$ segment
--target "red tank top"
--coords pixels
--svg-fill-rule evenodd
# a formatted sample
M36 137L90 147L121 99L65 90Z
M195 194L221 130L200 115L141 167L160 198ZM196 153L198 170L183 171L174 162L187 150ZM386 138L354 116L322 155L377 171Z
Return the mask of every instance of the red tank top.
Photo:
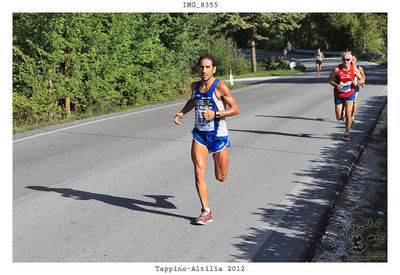
M336 87L334 89L334 97L337 98L344 98L349 96L353 93L355 92L355 88L353 84L352 83L353 80L355 75L353 70L353 66L350 66L350 68L347 72L344 68L341 63L339 66L339 71L336 78L337 78L337 83L342 85L342 88L340 89Z

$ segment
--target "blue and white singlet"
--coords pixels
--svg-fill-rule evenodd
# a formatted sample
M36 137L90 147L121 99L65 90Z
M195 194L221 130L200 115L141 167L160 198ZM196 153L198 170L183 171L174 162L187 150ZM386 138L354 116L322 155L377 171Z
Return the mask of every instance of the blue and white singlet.
M218 98L215 92L215 87L220 80L216 79L209 90L206 92L200 92L201 81L197 82L196 87L192 93L192 99L194 100L195 108L195 122L194 124L195 128L203 134L217 136L217 137L228 136L227 124L224 117L217 119L205 120L203 116L204 108L207 108L213 111L220 111L225 110L226 104L222 100Z

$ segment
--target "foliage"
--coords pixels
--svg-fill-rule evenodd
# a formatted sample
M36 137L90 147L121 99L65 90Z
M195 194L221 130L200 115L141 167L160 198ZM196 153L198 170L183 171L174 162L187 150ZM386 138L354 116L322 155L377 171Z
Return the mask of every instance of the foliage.
M260 62L262 67L263 66L265 70L286 70L290 69L290 63L288 60L284 60L279 58L270 57L266 57L266 58L259 60L259 64Z
M305 14L297 13L227 13L223 18L222 27L222 31L232 37L243 36L248 40L253 36L258 41L269 41L279 39L279 37L287 31L294 31L301 27L300 20L305 17Z
M255 51L256 41L267 41L280 39L281 34L287 31L293 31L300 27L299 23L305 14L295 13L229 13L225 15L222 25L222 30L228 35L235 35L239 33L248 40L252 50L252 71L255 72L257 71Z
M208 53L214 56L216 60L216 64L217 68L216 73L218 75L224 75L228 74L231 69L235 74L239 74L249 71L250 65L248 61L244 59L236 49L236 44L229 39L219 38L203 46L200 50L200 54ZM195 71L197 67L196 67L194 63L193 71Z
M261 48L282 50L288 39L297 47L306 48L314 48L318 45L325 50L341 50L348 47L357 53L369 52L385 54L387 47L387 14L365 13L356 14L350 13L335 14L323 13L202 13L198 14L176 13L13 13L13 122L16 127L63 119L66 115L66 98L70 99L70 110L73 116L93 113L115 107L159 102L186 94L191 80L196 71L197 56L206 53L214 55L217 61L217 75L227 75L231 69L235 76L251 71L250 61L242 56L239 47L248 47L250 40L256 41ZM263 65L268 70L287 67L283 63L279 66L264 61Z
M126 13L119 14L99 13L51 13L15 13L13 17L13 115L14 125L35 124L40 122L61 119L65 114L65 98L69 97L71 101L71 111L75 113L89 113L112 106L121 106L159 101L182 94L186 91L186 84L191 75L191 65L199 53L199 49L206 47L193 31L199 23L186 14L148 14ZM205 38L209 26L198 29ZM216 43L215 46L221 46L220 53L230 48ZM220 56L221 60L229 59L228 52Z
M301 27L296 31L288 31L284 34L297 48L314 49L319 47L323 50L343 51L349 49L359 55L364 52L386 54L387 48L387 14L383 13L307 13L300 23Z

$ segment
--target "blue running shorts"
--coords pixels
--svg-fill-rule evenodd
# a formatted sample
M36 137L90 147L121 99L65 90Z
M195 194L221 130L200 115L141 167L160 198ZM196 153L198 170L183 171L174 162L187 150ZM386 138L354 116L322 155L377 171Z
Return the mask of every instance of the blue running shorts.
M344 104L346 100L354 101L355 99L355 92L353 92L350 96L343 98L334 98L335 104L336 105Z
M223 150L226 147L230 148L230 143L229 136L218 137L213 135L206 135L202 133L195 128L192 131L193 137L195 141L208 148L208 149L211 154L216 153Z

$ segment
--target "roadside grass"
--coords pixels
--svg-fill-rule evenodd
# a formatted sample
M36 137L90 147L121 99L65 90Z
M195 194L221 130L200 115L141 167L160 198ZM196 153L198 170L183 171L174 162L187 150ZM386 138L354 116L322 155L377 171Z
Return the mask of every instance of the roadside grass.
M233 75L234 79L248 78L257 77L262 77L281 76L287 76L297 74L301 72L298 70L272 70L270 71L260 71L253 73L249 73L237 75ZM229 75L228 75L221 76L221 79L225 79L229 80Z
M230 90L232 90L248 86L249 85L244 84L240 84L234 83L232 86L230 83L226 83L226 84Z
M387 68L387 58L382 58L384 59L375 59L371 60L371 61L376 63Z
M362 57L358 60L361 60L373 62L378 64L379 65L383 66L387 68L387 57L379 59L377 58L364 58Z
M158 101L148 102L141 104L128 105L124 106L112 106L106 107L102 109L96 110L91 113L81 114L72 113L69 118L61 119L49 122L40 122L36 124L32 125L20 126L13 125L13 134L16 134L38 129L59 124L73 121L88 118L95 117L112 113L119 112L127 110L144 106L151 105L179 100L187 98L190 96L190 92L172 97L167 98ZM275 70L271 71L261 71L254 73L250 73L239 75L234 76L235 79L242 78L258 77L279 76L286 76L296 74L300 72L297 70ZM247 85L235 83L231 85L227 82L227 86L232 90L240 88L247 86ZM225 79L229 79L229 75L224 75L222 76L217 76L217 78L225 80ZM192 81L198 81L198 78L192 78Z

